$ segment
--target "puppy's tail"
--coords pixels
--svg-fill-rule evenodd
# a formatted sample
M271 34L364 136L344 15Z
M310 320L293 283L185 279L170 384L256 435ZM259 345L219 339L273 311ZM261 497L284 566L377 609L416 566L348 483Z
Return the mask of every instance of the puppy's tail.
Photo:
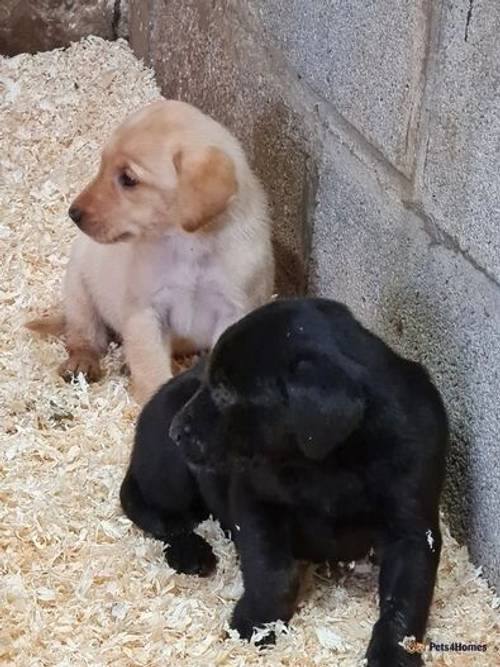
M65 331L66 320L63 313L50 312L43 315L42 317L28 321L24 325L25 327L34 332L46 336L62 337Z

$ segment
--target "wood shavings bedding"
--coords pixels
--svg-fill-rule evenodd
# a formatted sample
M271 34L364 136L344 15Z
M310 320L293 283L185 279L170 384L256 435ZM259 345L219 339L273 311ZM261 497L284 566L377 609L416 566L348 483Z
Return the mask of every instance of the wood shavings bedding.
M308 569L302 601L288 633L282 632L274 649L264 652L224 635L231 610L242 589L234 548L213 522L203 525L220 561L213 577L201 580L176 574L165 563L160 544L141 535L120 512L117 493L125 469L137 410L127 396L121 351L116 347L106 360L106 378L91 388L83 381L66 386L54 372L64 353L60 342L36 339L21 327L25 317L58 302L65 263L74 230L66 215L68 204L96 168L103 139L127 113L159 95L151 73L136 60L124 41L110 43L91 37L64 50L0 60L1 250L0 413L1 425L0 472L0 664L18 666L148 665L157 666L267 665L272 666L361 665L376 613L376 569L366 562L328 572ZM445 530L445 544L428 636L432 640L488 643L486 654L431 653L425 661L441 665L492 666L498 663L498 602L466 555Z

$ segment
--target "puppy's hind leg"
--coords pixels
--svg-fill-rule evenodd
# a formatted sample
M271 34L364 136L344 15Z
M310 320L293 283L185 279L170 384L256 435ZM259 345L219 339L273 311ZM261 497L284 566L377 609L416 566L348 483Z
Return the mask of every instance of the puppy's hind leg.
M383 547L379 581L380 616L374 627L366 657L368 667L420 667L424 664L419 653L410 654L401 646L404 637L415 637L417 642L422 643L433 594L440 554L442 540L437 517L430 523L405 518L400 526L396 520L386 535Z
M65 325L66 345L68 357L59 367L58 372L67 382L81 372L90 383L99 380L102 375L99 360L106 350L108 341L107 330L94 305L90 295L76 266L75 268L70 261L66 277L65 292Z

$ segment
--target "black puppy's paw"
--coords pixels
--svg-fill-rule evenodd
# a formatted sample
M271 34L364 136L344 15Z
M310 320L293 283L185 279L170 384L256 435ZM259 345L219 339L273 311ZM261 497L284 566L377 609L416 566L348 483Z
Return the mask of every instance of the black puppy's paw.
M165 554L168 564L175 570L180 573L205 577L212 573L215 569L217 560L210 545L201 537L197 534L193 533L189 533L184 535L173 538L167 547Z
M250 641L255 630L261 629L267 621L263 621L257 618L257 614L252 609L244 595L236 605L230 623L230 627L238 631L240 638L245 640ZM266 635L255 642L255 646L262 647L275 644L276 638L274 631L270 630Z
M412 653L393 641L384 641L374 637L370 643L367 653L367 667L421 667L423 663L420 653Z

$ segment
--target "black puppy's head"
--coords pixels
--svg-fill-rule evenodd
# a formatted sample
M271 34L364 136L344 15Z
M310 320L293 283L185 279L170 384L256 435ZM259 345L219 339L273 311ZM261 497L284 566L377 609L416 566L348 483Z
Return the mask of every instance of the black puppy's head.
M183 450L188 461L199 466L215 466L236 461L244 464L260 459L277 462L300 458L321 461L340 443L346 440L360 425L364 416L365 402L355 370L350 361L341 358L335 350L329 352L324 345L316 343L317 332L310 322L292 317L290 312L272 308L273 304L251 314L226 331L213 350L202 384L198 390L172 421L170 435Z

